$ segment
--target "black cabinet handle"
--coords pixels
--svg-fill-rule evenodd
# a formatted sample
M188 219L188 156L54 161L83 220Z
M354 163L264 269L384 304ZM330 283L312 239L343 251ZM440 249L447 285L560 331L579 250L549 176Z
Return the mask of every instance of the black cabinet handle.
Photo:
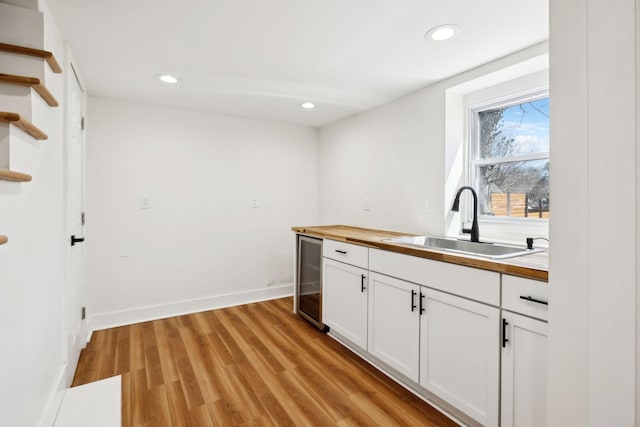
M336 249L335 252L345 255L347 254L347 251L341 250Z
M506 347L506 343L509 341L507 337L506 336L506 328L509 323L503 317L502 322L502 347L504 348Z
M361 276L361 292L364 293L365 289L365 281L366 277L363 273Z
M74 236L73 234L71 237L71 246L75 246L76 243L80 243L85 241L85 239L84 237L80 238L76 238L75 234Z
M548 301L544 301L542 300L536 299L530 296L522 296L521 294L520 299L544 305L548 305Z
M411 290L411 309L412 313L416 308L415 299L416 294L417 294L415 290Z
M425 311L427 309L425 309L423 301L426 296L426 295L421 292L420 293L420 305L419 312L421 316Z

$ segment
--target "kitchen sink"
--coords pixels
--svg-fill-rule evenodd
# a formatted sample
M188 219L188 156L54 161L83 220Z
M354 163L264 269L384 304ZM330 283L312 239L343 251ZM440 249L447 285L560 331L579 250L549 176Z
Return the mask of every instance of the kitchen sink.
M547 249L541 248L528 249L524 247L502 245L488 242L474 242L449 238L425 236L406 236L404 237L385 239L384 241L397 244L401 244L429 249L460 253L494 259L505 259L544 251Z

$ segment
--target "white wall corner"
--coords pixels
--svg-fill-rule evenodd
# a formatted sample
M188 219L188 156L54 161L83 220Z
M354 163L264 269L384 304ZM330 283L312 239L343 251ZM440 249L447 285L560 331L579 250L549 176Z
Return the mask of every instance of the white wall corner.
M94 331L176 316L246 304L292 296L294 287L292 283L277 285L259 289L231 294L221 295L166 304L143 307L127 310L96 314L89 318L88 340Z
M32 8L26 8L13 3L21 3L17 0L11 1L7 0L0 4L0 40L5 43L14 44L39 49L44 49L44 28L43 24L44 18L42 13L38 11L38 7Z
M54 425L59 410L63 400L65 391L67 388L68 366L70 365L66 364L60 369L59 375L59 379L56 387L51 394L51 396L46 408L44 408L43 414L38 427L50 427Z

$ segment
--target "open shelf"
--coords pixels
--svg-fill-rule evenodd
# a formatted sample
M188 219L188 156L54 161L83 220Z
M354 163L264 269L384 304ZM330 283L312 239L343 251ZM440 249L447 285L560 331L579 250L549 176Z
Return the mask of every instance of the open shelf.
M42 58L48 63L51 69L55 73L62 73L62 69L55 58L52 52L31 48L15 45L3 43L0 43L0 51L29 56Z
M32 180L32 178L30 175L18 172L8 170L4 169L0 169L0 180L16 182L28 182Z
M34 138L38 140L44 140L49 139L47 135L30 122L26 120L16 113L6 112L0 112L0 122L8 123L17 127L21 129L25 132L30 135Z
M0 83L3 83L17 85L31 87L43 98L48 105L52 107L56 107L59 105L56 99L49 91L41 82L40 79L33 77L21 76L6 74L0 74Z

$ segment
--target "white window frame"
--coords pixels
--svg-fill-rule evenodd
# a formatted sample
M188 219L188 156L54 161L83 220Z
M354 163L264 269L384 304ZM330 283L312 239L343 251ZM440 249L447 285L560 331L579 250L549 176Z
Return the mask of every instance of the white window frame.
M478 158L477 153L479 149L479 136L478 113L483 111L503 108L531 101L549 97L549 92L548 88L531 90L507 95L466 106L467 111L466 154L466 180L470 186L479 191L479 182L476 172L478 166L512 162L539 160L550 160L549 152L531 154L527 155L485 159ZM478 222L498 225L502 224L507 225L541 224L540 226L548 226L549 219L530 217L526 218L483 215L479 211L478 216ZM473 217L468 203L463 216L467 218Z
M485 70L481 68L467 79L456 80L452 85L445 88L445 140L444 163L445 178L443 211L444 215L444 232L447 237L469 239L468 234L462 234L462 224L470 225L471 198L469 192L464 192L461 199L460 212L450 211L458 189L462 186L470 184L469 170L468 109L480 107L518 96L549 90L549 68L548 45L544 43L523 52L523 56L513 61L498 61ZM535 220L515 221L486 220L480 217L480 240L519 245L525 245L525 237L549 237L549 225L552 220L539 221ZM535 246L546 246L546 240L536 240ZM553 180L554 169L552 162L551 172ZM554 201L550 210L554 210Z

